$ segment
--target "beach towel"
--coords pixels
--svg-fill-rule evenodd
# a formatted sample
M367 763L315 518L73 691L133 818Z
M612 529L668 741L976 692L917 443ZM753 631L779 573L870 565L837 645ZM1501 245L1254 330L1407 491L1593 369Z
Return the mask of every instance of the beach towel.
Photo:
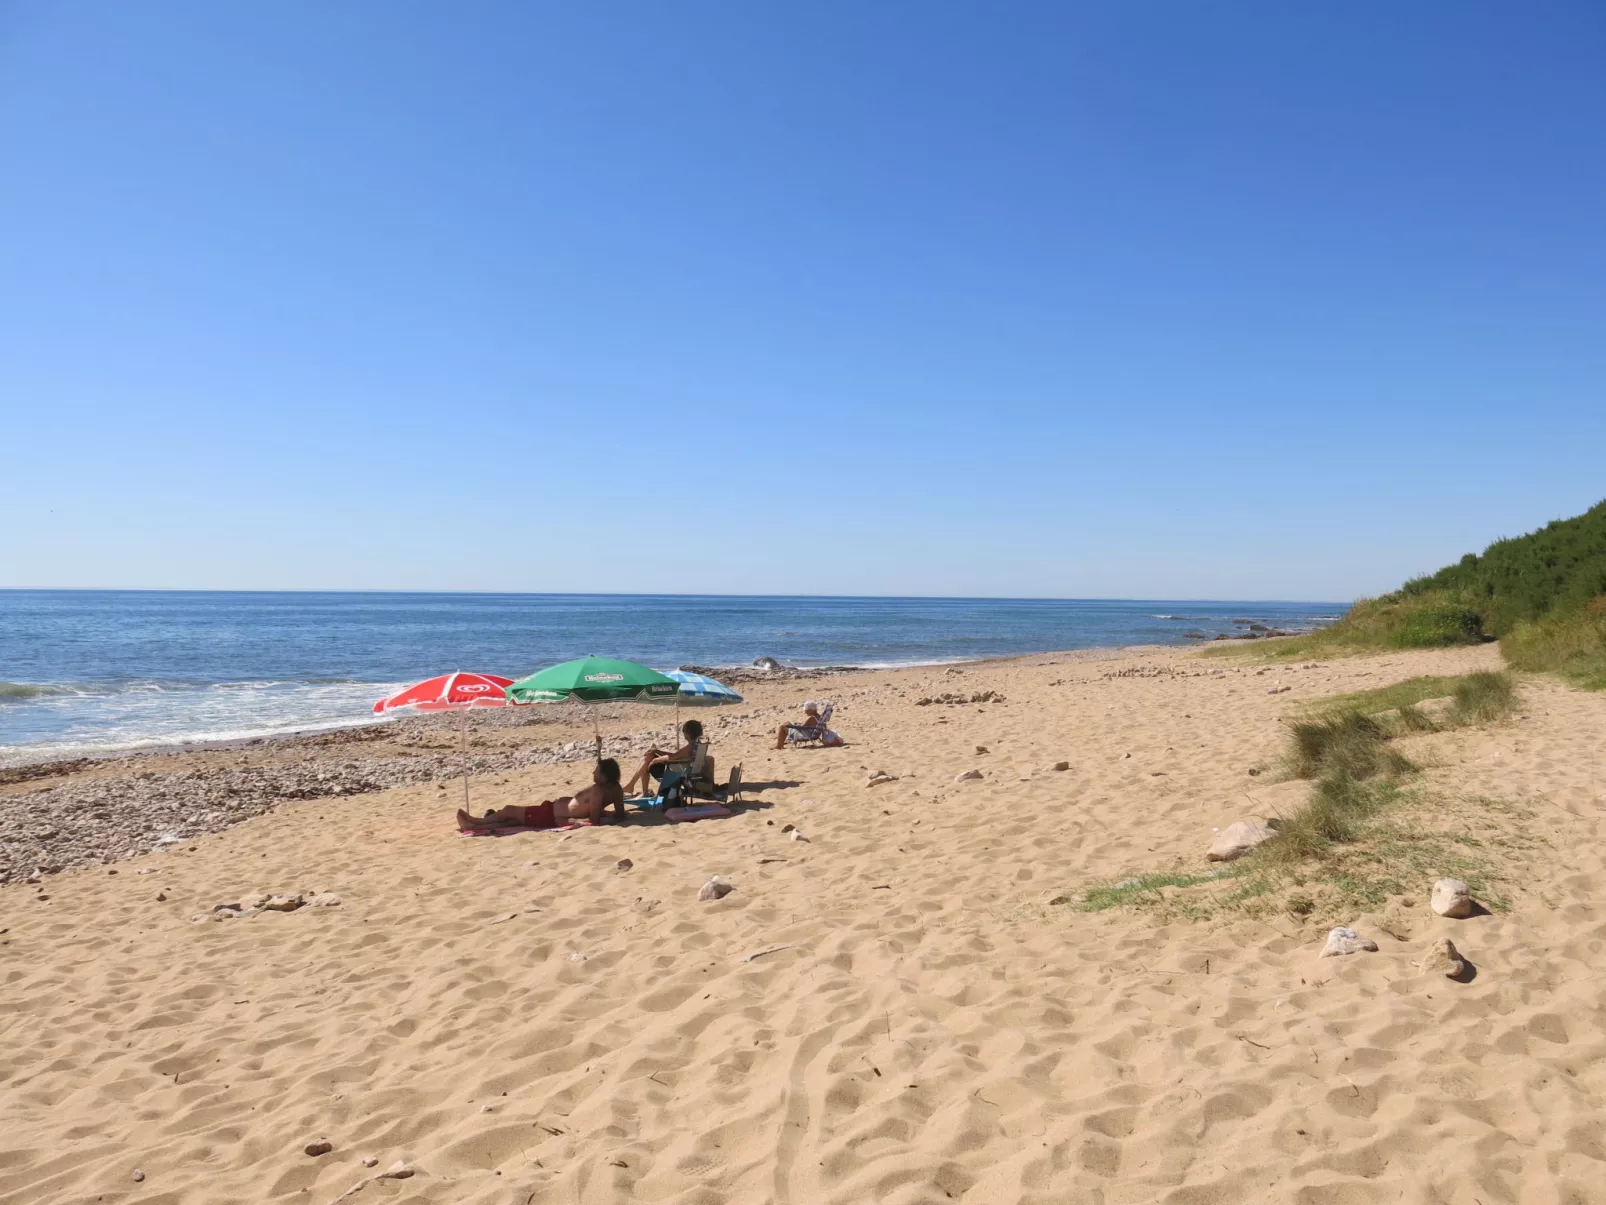
M458 833L458 837L497 837L524 833L569 831L585 827L593 827L590 821L575 821L566 824L548 827L522 826L508 826L462 831Z
M729 817L733 812L718 803L709 803L690 806L672 807L665 810L665 817L671 822L686 822L709 818Z

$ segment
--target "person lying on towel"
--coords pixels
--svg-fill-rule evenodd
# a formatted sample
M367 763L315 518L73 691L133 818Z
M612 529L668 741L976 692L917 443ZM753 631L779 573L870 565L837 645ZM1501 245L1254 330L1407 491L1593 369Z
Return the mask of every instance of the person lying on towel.
M620 784L621 772L618 762L611 758L597 761L593 775L593 783L572 795L530 806L512 805L489 811L477 818L461 808L457 812L457 824L461 831L483 831L501 828L549 828L580 821L599 824L604 822L606 810L611 804L619 821L624 821L624 793Z

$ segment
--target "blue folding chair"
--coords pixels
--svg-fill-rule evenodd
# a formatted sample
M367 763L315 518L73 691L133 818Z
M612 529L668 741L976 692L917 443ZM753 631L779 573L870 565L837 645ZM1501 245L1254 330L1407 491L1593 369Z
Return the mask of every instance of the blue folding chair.
M647 811L663 812L679 803L684 793L684 781L686 777L686 769L674 768L666 771L659 783L656 796L644 796L626 801L630 806Z

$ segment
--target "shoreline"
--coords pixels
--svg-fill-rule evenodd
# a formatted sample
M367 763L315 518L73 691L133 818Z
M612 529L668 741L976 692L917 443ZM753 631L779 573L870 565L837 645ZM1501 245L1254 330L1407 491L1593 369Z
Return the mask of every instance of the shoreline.
M371 795L389 790L485 779L592 760L594 730L604 734L604 754L629 764L649 745L665 739L677 709L620 702L600 705L556 704L472 712L402 715L335 729L54 760L0 769L0 886L45 878L77 867L111 864L222 832L292 802ZM680 709L681 718L700 718L718 747L761 716L766 726L798 711L804 698L826 684L836 698L884 693L911 679L932 678L933 686L967 674L1007 674L1013 669L1158 657L1188 659L1197 653L1191 646L1142 645L1068 650L887 670L798 673L743 682L744 704L710 709Z
M365 731L379 726L438 718L403 713L341 720L281 731L208 739L179 739L130 745L96 751L43 756L37 759L0 764L0 788L113 763L264 746L315 742L336 733ZM781 672L768 672L749 666L692 666L692 672L708 673L733 686L772 685L873 674L972 666L1005 665L1039 657L1116 656L1153 651L1197 652L1218 642L1153 645L1092 646L1075 649L1035 651L994 658L926 660L906 663L865 665L781 666ZM1236 643L1275 639L1256 637L1219 637ZM541 704L549 710L557 705Z

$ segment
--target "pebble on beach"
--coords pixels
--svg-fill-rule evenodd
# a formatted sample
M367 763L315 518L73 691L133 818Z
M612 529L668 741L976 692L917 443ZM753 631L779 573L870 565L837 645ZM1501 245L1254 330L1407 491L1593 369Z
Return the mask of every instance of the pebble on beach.
M1344 927L1336 927L1329 932L1324 947L1321 952L1321 957L1330 957L1350 955L1363 951L1375 952L1379 949L1376 942L1361 936L1353 929Z
M1463 981L1468 978L1469 965L1449 938L1438 938L1432 942L1421 964L1422 974L1438 974L1453 980Z
M1207 861L1233 861L1247 854L1274 835L1274 829L1263 820L1254 819L1232 823L1216 837L1207 851Z
M1475 907L1468 884L1461 880L1453 878L1441 878L1434 883L1430 899L1430 907L1436 914L1455 919L1462 919L1472 915Z
M352 746L374 739L366 728L341 736L322 735L273 743L270 759L246 765L203 764L168 770L155 755L128 756L126 772L81 779L74 776L78 763L62 763L58 773L31 774L42 785L0 797L0 883L39 881L72 867L107 863L159 851L176 852L201 835L218 832L272 811L283 802L363 795L403 786L442 785L442 780L585 761L594 755L589 740L464 752L456 748L419 753L357 752ZM436 717L412 717L386 726L386 738L397 743L439 731ZM623 755L651 740L653 734L644 732L607 738L610 752ZM506 723L529 723L524 717L508 716ZM141 867L136 873L156 873L156 867Z
M699 890L698 899L705 902L719 900L734 890L733 884L723 876L714 875Z

